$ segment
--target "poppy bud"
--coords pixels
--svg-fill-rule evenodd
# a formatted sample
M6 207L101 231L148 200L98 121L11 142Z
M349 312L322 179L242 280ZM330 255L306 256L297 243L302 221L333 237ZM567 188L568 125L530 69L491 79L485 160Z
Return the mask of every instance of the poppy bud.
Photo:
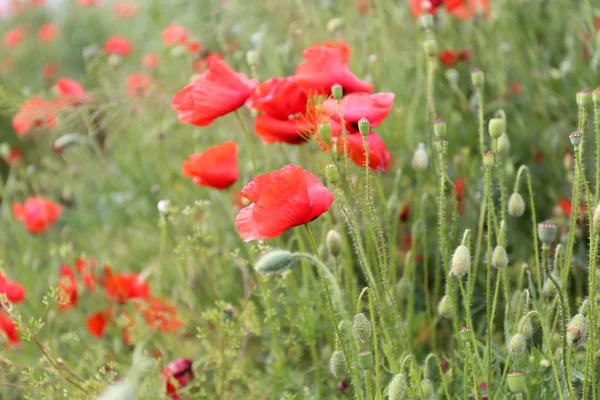
M510 391L514 394L522 394L525 390L526 384L525 375L520 371L510 371L506 377L508 386Z
M591 91L587 89L584 89L577 92L576 97L576 101L579 107L586 107L592 104L593 99L593 95Z
M389 400L402 400L405 398L407 387L407 382L406 377L402 374L396 374L391 380L388 386L388 396Z
M371 350L369 349L360 349L357 354L358 358L358 364L361 370L366 371L371 371L373 367L373 354Z
M330 183L334 185L338 183L339 179L339 171L336 165L334 164L328 164L325 168L325 174L327 179Z
M331 128L329 124L330 123L320 123L318 127L318 133L321 139L326 143L330 142L331 136Z
M498 150L500 154L504 157L508 156L508 155L510 151L510 141L507 133L505 131L500 137L498 140Z
M413 294L413 289L414 289L412 281L406 277L402 277L398 282L396 286L396 294L398 299L401 300L406 300L412 296Z
M551 366L551 362L549 360L545 359L541 359L539 363L540 367L545 369Z
M471 75L471 79L473 84L476 88L481 89L484 85L484 74L482 70L478 68L474 68L472 71Z
M543 294L547 297L549 298L553 298L557 293L556 285L548 278L546 278L546 279L543 286Z
M335 351L332 355L330 359L330 370L333 375L337 378L341 378L345 377L347 371L347 367L344 355L341 351Z
M271 273L277 272L288 266L293 260L293 256L291 252L286 250L275 250L268 253L261 257L255 265L255 269L259 274L263 275Z
M336 83L337 84L332 85L331 90L332 95L334 98L335 99L339 101L342 98L343 94L343 89L341 85Z
M363 117L358 121L358 125L359 131L361 134L361 135L366 136L369 134L370 130L370 123L368 119L364 117Z
M471 328L467 327L468 326L464 326L459 329L459 334L462 340L466 342L469 342L471 331L472 331Z
M420 16L420 22L422 27L427 30L433 28L434 22L433 15L427 13Z
M259 57L259 54L257 50L251 50L246 53L246 60L248 65L252 67L253 67L257 66Z
M130 383L126 382L121 382L108 386L107 388L98 398L98 400L133 400L137 399L137 390L135 386Z
M494 248L492 256L492 265L496 268L500 269L505 268L508 264L508 257L505 248L502 246L498 245Z
M521 333L516 333L511 339L509 345L509 350L511 354L515 355L519 355L525 352L527 345L526 340L527 340L525 336Z
M489 151L484 154L484 158L483 160L485 167L489 168L493 167L495 157L493 152Z
M552 221L547 220L542 222L538 223L538 236L540 240L544 244L548 245L548 244L552 243L556 236L558 230L558 226Z
M587 339L589 329L588 320L583 314L579 313L574 316L569 323L567 329L567 340L569 344L578 344Z
M414 153L412 160L412 164L413 168L417 171L422 171L426 169L428 165L428 156L425 147L424 143L419 143L418 147Z
M600 103L600 88L596 88L593 92L592 94L592 98L595 105L598 106Z
M339 233L335 230L330 230L326 237L326 246L329 252L333 257L337 257L340 255L342 246L342 239Z
M517 328L521 334L522 333L528 340L533 334L533 327L530 318L526 318L524 315L523 317L521 317L517 325Z
M596 207L594 211L593 218L593 228L596 229L600 228L600 202Z
M428 39L423 43L423 47L426 55L429 57L433 57L436 55L437 51L437 42L433 39Z
M435 136L439 139L445 139L447 135L447 127L445 121L438 119L434 124L434 132Z
M451 273L458 278L462 278L468 271L470 267L471 261L469 251L466 245L459 245L456 249L453 255L451 263Z
M522 196L518 192L514 192L509 198L508 207L508 212L511 216L518 217L522 216L525 210L526 205Z
M448 295L444 295L438 304L438 314L442 317L448 319L452 317L453 313L452 307L452 303L450 298Z
M582 138L583 135L579 132L576 131L569 134L569 140L570 140L572 145L575 147L579 146L581 144Z
M370 322L363 312L355 315L353 322L353 331L355 336L360 342L365 343L370 339L372 327Z
M420 384L422 393L423 399L424 400L432 399L435 392L435 390L432 381L427 378L422 380Z
M499 117L493 117L495 118L490 119L488 129L489 133L492 138L497 139L504 133L506 128L506 124L504 119Z

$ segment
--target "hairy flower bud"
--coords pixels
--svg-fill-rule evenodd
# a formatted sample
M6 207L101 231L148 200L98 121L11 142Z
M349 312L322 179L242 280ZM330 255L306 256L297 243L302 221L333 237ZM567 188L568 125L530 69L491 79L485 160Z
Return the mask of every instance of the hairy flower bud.
M339 181L339 171L336 165L334 164L328 164L325 168L325 175L327 179L328 182L334 185L336 185Z
M424 143L419 143L417 150L414 153L412 160L412 164L413 168L417 171L422 171L426 169L428 165L428 156L425 147Z
M330 370L333 375L337 378L344 378L347 372L347 367L344 355L341 351L335 351L332 355L330 359Z
M254 67L258 65L259 54L257 50L251 50L246 53L246 59L247 63L249 66Z
M406 277L402 277L396 285L396 295L399 300L406 300L412 296L414 291L414 287L412 281Z
M538 236L540 240L543 243L547 245L553 242L556 236L558 230L558 226L552 221L547 220L542 222L538 223Z
M592 98L594 103L596 106L600 105L600 88L596 88L593 92L592 94Z
M435 136L439 139L445 139L447 135L447 126L444 120L438 119L434 124L434 132Z
M483 158L484 166L487 168L492 168L494 164L495 158L495 156L493 152L489 151L485 153Z
M435 394L435 389L433 384L431 380L427 378L426 378L422 380L420 384L423 398L423 400L427 400L432 399L434 394Z
M430 13L426 13L421 15L419 19L420 19L421 26L425 29L432 29L434 24L434 20L433 15L429 14Z
M286 250L275 250L268 253L261 257L255 265L255 269L259 274L263 275L280 271L289 265L290 265L293 259L293 256L291 252Z
M510 391L514 394L520 394L524 392L526 387L526 382L525 375L520 371L510 371L506 376L507 384Z
M525 352L526 348L527 348L526 337L521 333L516 333L511 339L509 343L509 350L511 354L515 355L519 355Z
M438 304L438 314L442 317L447 319L451 318L453 314L452 303L450 298L448 295L444 295L441 299Z
M362 117L358 122L358 126L360 134L364 136L366 136L369 134L370 130L370 123L368 119L364 117Z
M583 314L579 313L574 316L569 323L567 327L567 340L569 344L577 344L582 342L586 340L589 332L589 327L588 320Z
M406 377L402 374L396 374L391 380L388 386L388 400L404 400L406 395L407 387L407 381Z
M458 278L462 278L468 271L471 264L471 260L468 248L464 245L461 245L456 248L451 261L451 273Z
M371 350L369 349L360 349L357 354L358 358L358 364L360 369L364 371L371 371L373 367L373 354Z
M505 133L506 127L506 123L504 119L499 117L495 117L491 119L490 118L488 129L489 133L492 138L497 139L504 133Z
M331 138L331 127L329 123L320 123L318 127L318 132L319 136L323 142L328 143L330 143L329 142Z
M508 264L508 257L505 248L502 246L498 245L494 248L492 256L492 265L496 268L500 269L505 268Z
M342 239L340 234L335 230L331 230L327 233L326 240L326 246L328 251L333 257L337 257L340 255L342 247Z
M583 137L582 133L576 131L569 134L569 139L574 148L580 145L582 141L582 137Z
M579 107L586 107L592 104L593 99L593 95L591 91L587 89L584 89L577 92L576 97L576 101Z
M423 43L423 47L426 55L429 57L433 57L436 55L437 51L437 42L433 39L428 39Z
M339 101L343 96L343 89L341 85L336 83L337 84L332 85L331 90L332 95L334 98L335 99Z
M507 157L510 152L510 141L507 133L505 131L498 139L498 150L502 157Z
M533 335L533 326L531 322L531 319L524 316L522 317L521 317L517 325L518 332L522 334L528 339Z
M523 198L520 193L515 192L509 197L508 208L508 212L511 216L518 217L522 216L525 210L526 206Z
M482 70L478 68L474 68L472 71L471 75L471 79L474 87L481 89L484 85L484 74Z
M353 322L353 331L355 336L360 342L365 343L369 341L371 334L372 328L370 322L364 313L360 313L355 315Z
M543 286L543 293L546 297L551 298L555 297L557 293L557 289L555 284L548 278L546 278L546 279Z
M469 342L471 333L472 332L471 328L467 327L468 326L464 326L459 329L459 334L462 340L466 342Z

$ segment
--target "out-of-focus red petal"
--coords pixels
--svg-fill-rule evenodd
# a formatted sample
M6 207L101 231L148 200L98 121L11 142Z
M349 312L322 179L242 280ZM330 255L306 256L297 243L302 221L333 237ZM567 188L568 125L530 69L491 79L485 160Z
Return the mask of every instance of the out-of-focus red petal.
M395 95L394 93L378 93L374 94L360 93L352 93L341 99L340 104L345 123L356 130L358 121L363 117L368 119L372 128L378 126L387 116L390 112L392 108ZM337 103L336 99L328 99L323 104L323 113L330 116L336 121L340 121Z
M260 136L265 143L274 143L278 142L292 144L300 144L306 142L310 137L310 129L312 125L302 115L298 117L290 119L280 119L274 118L266 114L264 115L258 115L255 120L254 131L256 135Z
M183 176L194 178L194 182L198 185L211 187L217 189L224 189L229 187L237 181L239 174L237 159L237 144L233 141L227 141L221 145L213 146L200 154L192 154L188 161L184 161L182 167Z
M87 328L89 332L97 338L101 338L103 335L106 327L108 323L108 318L107 311L102 311L92 315L87 318L86 323Z
M370 132L367 136L367 144L369 152L369 166L371 170L386 172L387 169L391 161L391 157L388 150L383 141L377 134ZM366 166L365 148L362 134L355 133L346 135L347 140L348 156L355 164L362 167ZM343 154L344 150L344 140L340 136L337 149L339 153Z

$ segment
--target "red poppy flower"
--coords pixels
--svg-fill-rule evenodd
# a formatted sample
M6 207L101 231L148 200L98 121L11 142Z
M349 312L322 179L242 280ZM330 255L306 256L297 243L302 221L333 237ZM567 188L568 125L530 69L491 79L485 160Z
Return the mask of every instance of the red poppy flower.
M236 110L244 104L256 89L258 83L254 80L248 80L245 75L234 72L224 61L213 61L210 65L208 70L174 95L171 105L178 113L179 121L185 124L192 124L198 126L207 126L218 118Z
M370 132L367 136L367 144L369 152L369 166L371 170L385 172L389 166L391 159L389 152L383 141L376 133ZM357 132L352 134L346 134L347 142L348 158L355 164L362 167L366 166L365 150L363 136ZM339 137L337 143L337 153L344 154L344 142L343 137Z
M303 55L305 59L296 69L295 78L299 86L309 93L313 92L326 94L330 94L332 85L339 84L343 87L344 93L361 92L365 92L369 93L373 91L373 85L358 78L351 72L345 60L345 53L340 48L316 45L304 50Z
M125 273L113 274L110 268L106 267L105 270L105 275L103 280L103 284L106 296L110 299L115 301L121 304L128 300L135 299L146 299L150 297L150 292L148 284L136 273Z
M24 39L26 34L26 31L24 27L19 27L14 29L13 29L6 33L4 37L4 42L5 46L10 47L14 47L21 43Z
M296 82L294 77L285 77L283 78L275 77L258 85L255 91L246 103L249 108L268 114L272 117L279 119L287 119L292 115L304 113L306 109L308 98L306 94Z
M59 97L55 103L58 106L76 106L91 101L91 95L87 93L80 83L74 80L66 78L60 78L55 85L56 90Z
M122 37L117 35L113 35L105 42L104 46L104 50L107 54L112 55L118 55L122 57L127 57L133 50L133 46L130 41Z
M42 77L46 82L54 80L55 77L58 71L58 65L54 62L49 62L42 67L41 72Z
M148 326L164 332L172 332L177 330L182 326L182 322L177 317L177 310L173 305L160 299L151 298L137 306L138 310L142 312Z
M206 53L200 55L194 59L192 66L193 71L198 74L202 74L207 70L209 65L214 61L219 60L223 60L222 55L216 52L206 50L201 53Z
M371 94L363 93L353 93L343 97L340 102L343 116L348 130L354 131L358 131L358 121L363 117L369 120L372 129L382 123L392 109L395 93L382 93ZM323 113L330 116L334 120L340 122L340 118L336 99L330 98L323 103Z
M160 59L158 54L153 52L154 53L149 53L143 56L141 63L144 67L151 69L157 69L160 63Z
M14 303L20 303L24 300L25 296L25 291L23 287L15 281L11 281L3 275L0 270L0 294L4 294L9 302Z
M54 128L56 116L56 109L53 104L37 96L33 96L22 104L19 110L12 120L12 124L15 131L18 135L26 135L32 128L45 126L48 130Z
M227 141L221 145L213 146L200 154L197 153L190 155L189 160L184 161L182 165L182 173L184 177L191 177L196 185L211 187L217 189L224 189L229 187L237 181L239 174L237 159L237 144L233 141Z
M89 332L93 335L98 338L102 337L111 315L110 311L104 310L106 311L101 311L92 315L87 318L86 323L87 328Z
M564 198L560 198L557 202L560 207L564 213L566 215L570 217L572 213L572 202L569 200ZM579 210L580 215L585 213L585 204L581 204Z
M464 203L463 201L465 197L465 182L463 178L457 178L454 182L455 191L456 195L456 199L458 204L458 213L461 214L464 212Z
M16 201L13 205L13 214L16 219L24 222L28 231L33 234L43 233L53 224L54 224L62 212L63 208L61 205L57 204L46 198L42 197L31 197L23 204Z
M139 6L136 3L128 1L120 1L115 3L113 7L113 14L118 18L124 19L128 19L132 18L137 14Z
M47 24L42 25L39 29L37 33L37 38L39 42L41 42L45 43L53 41L56 37L58 33L58 28L55 24L51 23L47 23Z
M440 52L438 56L439 59L442 64L447 67L453 67L457 65L459 61L459 57L457 52L453 50L445 50L441 52Z
M180 400L180 396L177 394L177 390L185 387L189 382L195 378L192 366L192 360L187 358L180 358L166 365L161 374L161 379L166 385L166 391L168 396L173 400Z
M277 237L289 228L308 223L327 211L333 201L333 195L321 182L316 176L296 165L290 164L281 169L256 177L242 189L242 195L254 203L239 211L236 220L236 226L241 236L244 241L258 240Z
M305 142L311 136L310 132L314 126L303 115L289 119L280 119L274 118L266 114L264 115L258 115L255 120L254 131L256 135L260 136L264 143L275 143L300 144Z
M133 97L141 97L145 96L148 92L153 82L152 77L147 75L141 74L131 74L126 80L126 92L128 96Z
M347 63L349 62L352 51L351 46L346 42L342 40L334 40L332 41L327 41L323 43L323 46L333 48L338 50L341 52L343 59L344 62Z
M4 313L0 311L0 330L3 334L13 346L18 344L20 340L16 325L10 317Z
M77 302L78 295L77 288L77 282L73 271L70 266L66 265L61 266L58 285L59 291L59 307L63 311L76 306Z
M76 262L75 266L78 272L81 276L84 284L89 290L94 290L97 280L94 273L96 266L96 262L92 260L87 260L82 258L78 258Z
M197 53L201 50L202 46L199 42L195 41L191 42L187 45L187 51L192 54L196 54Z
M445 0L445 6L447 11L452 14L456 16L460 19L467 19L481 13L486 17L489 17L490 13L490 6L488 0Z
M166 46L173 46L177 44L184 45L187 41L187 33L184 27L176 24L172 24L165 28L162 34L162 38L163 42Z
M443 5L444 0L409 0L409 7L411 12L415 17L419 17L422 14L426 12L430 14L434 15L439 7Z

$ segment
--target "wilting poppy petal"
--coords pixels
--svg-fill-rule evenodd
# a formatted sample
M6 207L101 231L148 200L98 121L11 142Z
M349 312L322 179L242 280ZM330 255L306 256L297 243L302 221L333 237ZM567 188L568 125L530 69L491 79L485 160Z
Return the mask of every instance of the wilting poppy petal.
M259 84L254 93L245 104L250 108L264 113L274 118L283 120L292 115L305 112L307 103L307 95L297 84L294 77L290 77L280 78L276 77Z
M374 94L360 93L352 93L342 98L340 102L342 113L348 129L358 131L358 121L363 117L368 119L372 128L378 126L387 116L390 112L392 108L395 95L394 93L378 93ZM340 121L340 117L336 100L331 98L327 100L323 103L323 113L329 116L336 121Z
M367 144L369 152L369 165L371 170L380 171L385 172L390 164L391 158L386 146L381 138L377 134L370 132L367 136ZM365 149L363 136L358 133L354 133L346 135L347 139L348 157L357 165L363 167L366 165ZM344 154L344 141L342 137L339 137L337 149L340 154Z
M15 345L19 343L19 336L16 325L10 317L0 311L0 330L6 337L10 344Z
M254 203L240 211L236 219L236 226L244 241L258 240L276 237L283 233L287 229L310 222L328 210L333 200L333 195L313 174L295 165L290 164L277 171L273 171L255 178L242 189L242 195Z
M343 87L344 93L361 92L365 92L369 93L373 91L373 85L358 78L352 73L344 60L344 52L338 48L317 45L304 50L303 54L305 59L296 69L295 78L299 86L309 93L315 92L317 93L330 94L332 85L339 84Z
M191 124L199 126L207 126L218 118L236 110L243 105L256 89L258 83L254 80L248 80L245 75L236 73L223 61L218 60L211 63L208 70L174 95L171 105L178 113L179 121L185 124Z
M211 147L202 153L193 154L189 157L189 161L184 161L182 167L183 176L193 178L195 184L202 186L206 186L218 189L224 189L232 185L237 181L239 174L237 159L237 144L233 141L228 141L221 145Z

